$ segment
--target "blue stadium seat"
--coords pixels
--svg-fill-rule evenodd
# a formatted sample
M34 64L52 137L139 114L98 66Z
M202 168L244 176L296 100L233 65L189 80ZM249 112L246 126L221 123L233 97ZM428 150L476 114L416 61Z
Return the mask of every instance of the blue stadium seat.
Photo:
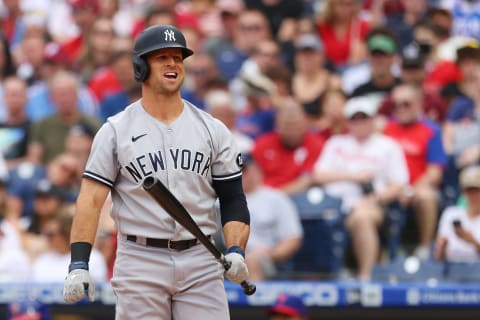
M342 268L347 241L348 236L344 226L344 220L345 216L341 208L342 201L338 198L328 195L319 187L313 187L306 191L290 196L299 212L304 232L304 241L302 247L290 261L293 272L300 272L318 274L322 275L327 278L333 278L337 277Z
M474 283L472 282L480 283L480 262L467 263L455 262L448 262L446 266L446 280L448 281L462 283Z
M432 260L421 260L415 257L411 256L407 257L398 258L391 262L384 264L380 264L375 266L372 273L372 279L376 281L385 282L418 282L416 283L426 282L433 279L440 281L445 280L446 268L445 263Z
M395 260L397 257L401 242L402 236L402 231L405 224L406 218L406 209L398 202L393 202L386 206L385 211L385 216L383 224L380 231L380 237L382 245L387 248L389 255L391 261Z
M441 208L443 208L454 205L456 204L460 196L461 191L460 189L458 177L459 175L459 170L456 164L456 160L454 156L449 156L448 158L447 165L444 171L442 184L441 189Z

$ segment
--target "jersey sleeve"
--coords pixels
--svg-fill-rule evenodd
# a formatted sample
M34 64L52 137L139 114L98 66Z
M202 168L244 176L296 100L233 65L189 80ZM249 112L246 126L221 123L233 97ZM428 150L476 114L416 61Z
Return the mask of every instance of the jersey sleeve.
M112 188L118 174L119 167L118 164L116 148L116 136L112 126L107 121L100 129L97 133L94 139L89 157L87 162L85 171L83 175L85 178L89 178L106 185Z
M233 136L226 126L218 120L215 119L216 129L214 132L216 135L214 138L214 152L212 162L212 181L224 181L233 180L241 177L242 158Z
M441 166L446 166L447 158L443 146L441 133L438 127L432 127L433 133L431 138L428 143L427 158L427 162L430 164L437 164Z

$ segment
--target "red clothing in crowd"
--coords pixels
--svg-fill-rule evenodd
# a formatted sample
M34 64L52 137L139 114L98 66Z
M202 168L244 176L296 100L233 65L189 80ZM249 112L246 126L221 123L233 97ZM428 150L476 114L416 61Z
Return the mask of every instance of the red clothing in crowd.
M321 23L318 27L318 31L323 43L325 55L331 62L337 66L341 66L347 63L348 61L351 48L351 44L356 37L358 37L362 40L364 40L370 28L368 22L356 19L352 21L345 38L338 38L332 25L327 23Z
M307 133L301 145L297 148L291 149L284 146L277 132L272 132L261 136L256 140L252 151L252 155L264 173L264 183L275 188L279 188L291 182L305 174L311 174L314 164L319 156L323 146L324 140L314 133Z
M122 85L114 71L111 68L107 67L101 69L93 75L89 82L88 81L88 86L99 102L101 103L106 96L118 93L122 90Z
M412 185L425 173L429 164L435 164L444 167L446 163L446 156L443 147L441 134L439 126L432 122L427 120L421 120L409 125L403 125L393 120L386 125L385 134L392 138L400 144L404 152L409 171L410 181Z

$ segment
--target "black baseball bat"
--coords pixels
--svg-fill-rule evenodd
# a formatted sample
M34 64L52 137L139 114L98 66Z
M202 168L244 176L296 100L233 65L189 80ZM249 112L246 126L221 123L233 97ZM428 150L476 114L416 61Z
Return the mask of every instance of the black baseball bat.
M159 179L149 176L143 180L143 187L160 205L165 211L184 227L192 233L213 255L216 258L221 262L227 271L231 266L231 263L225 260L224 256L212 243L199 227L185 208L171 192L163 184ZM245 280L241 284L243 290L246 295L251 295L255 293L256 289L255 285Z

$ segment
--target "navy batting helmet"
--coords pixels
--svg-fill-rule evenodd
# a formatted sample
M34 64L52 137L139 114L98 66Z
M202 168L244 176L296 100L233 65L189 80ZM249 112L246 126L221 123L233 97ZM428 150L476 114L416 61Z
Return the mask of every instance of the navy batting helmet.
M133 50L133 56L134 76L137 81L142 82L147 79L150 71L148 64L144 56L148 53L159 49L168 48L181 48L184 59L193 54L193 51L186 46L186 41L184 36L179 29L170 25L154 25L142 31L136 40Z

